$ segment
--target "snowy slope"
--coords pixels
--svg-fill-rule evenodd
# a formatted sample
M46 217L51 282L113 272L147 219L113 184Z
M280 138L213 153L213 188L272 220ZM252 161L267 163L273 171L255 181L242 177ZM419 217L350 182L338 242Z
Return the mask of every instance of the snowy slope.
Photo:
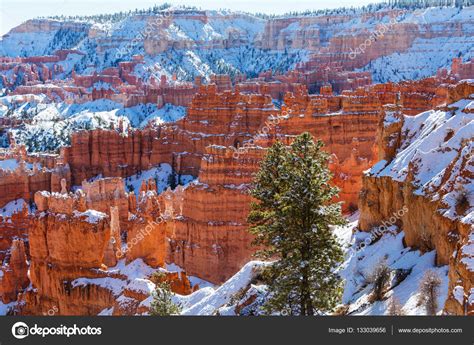
M434 8L418 9L399 16L395 22L402 24L416 24L420 33L426 33L431 30L441 37L433 38L417 38L406 52L396 53L373 60L361 70L373 72L373 82L384 83L389 81L395 82L425 78L434 75L439 68L448 68L451 64L452 58L462 56L465 61L474 58L474 6L462 8ZM455 25L461 28L462 35L458 35L459 30L455 36L445 34ZM371 32L375 30L374 23L366 22L365 28ZM380 21L388 24L388 18L384 18Z
M395 297L400 303L405 314L410 315L426 315L425 308L417 303L420 291L420 283L427 270L432 270L439 276L442 282L438 300L438 312L442 311L448 292L448 266L436 267L435 262L435 251L423 254L410 248L405 248L403 244L404 233L394 227L378 241L367 246L362 250L356 251L360 242L371 234L354 231L358 221L357 216L350 218L347 226L335 227L334 232L343 246L346 256L344 263L338 269L345 283L343 299L343 303L347 306L347 313L351 315L383 315L387 313L388 305L391 298ZM187 296L175 295L174 301L182 306L182 315L245 315L251 309L251 315L257 315L262 312L258 308L264 303L267 292L266 286L261 283L255 284L254 280L260 270L269 264L264 262L253 261L248 263L235 275L218 287L205 287ZM385 300L375 302L371 300L372 285L367 282L367 278L373 272L374 268L381 260L385 260L392 273L392 278L385 294ZM405 277L400 280L395 280L395 273L405 272ZM151 297L142 302L142 306L149 306L151 302ZM254 301L247 306L248 310L239 307L245 305L249 300Z
M421 79L435 75L439 68L450 68L453 58L461 56L467 61L474 57L474 35L470 34L462 37L441 37L430 39L416 39L413 44L406 52L400 53L396 53L373 60L366 66L359 70L372 72L374 82L382 83Z
M391 298L398 300L405 315L426 315L425 307L418 305L419 287L425 273L429 270L436 272L442 282L438 299L438 313L442 310L448 294L448 266L436 267L435 262L435 251L423 254L410 248L404 247L403 242L404 233L392 226L389 232L385 233L382 238L360 250L355 250L364 239L371 234L358 232L350 236L349 247L346 256L346 260L340 271L345 283L343 303L348 306L347 314L354 315L386 315ZM392 273L392 277L384 300L372 302L371 297L373 286L368 280L377 265L382 261L386 262ZM340 235L351 233L353 229L349 227ZM407 275L400 281L396 280L395 274L402 276Z
M133 291L139 294L145 295L150 294L155 290L155 284L149 278L156 272L160 271L177 272L182 271L179 267L171 265L166 267L166 270L162 268L155 269L149 266L141 259L137 259L127 264L124 260L120 260L116 266L108 268L106 272L109 277L99 278L79 278L72 281L72 287L79 287L89 285L95 285L106 289L112 292L116 299L118 304L125 304L129 302L129 298L124 295L125 290ZM200 299L208 292L213 291L212 284L191 276L189 278L193 287L196 283L200 283L205 288L198 290L195 294L188 296L182 296L176 295L176 298L191 301ZM113 306L100 312L100 316L112 315L113 311ZM151 301L151 297L142 302L142 305L148 305ZM1 314L2 306L0 303L0 316Z
M7 115L7 109L13 107L14 96L0 97L0 104L5 105L0 110L4 116L13 119L21 119L27 122L23 127L12 131L13 137L20 143L24 143L29 151L35 152L40 151L55 151L60 147L69 144L72 132L83 129L103 129L118 128L121 120L125 130L129 127L142 128L150 124L158 125L167 122L173 122L185 116L186 108L167 104L160 109L154 104L139 105L127 108L120 104L105 99L79 104L55 103L27 102L16 108Z
M265 266L265 263L258 261L251 261L245 265L242 269L227 281L214 291L203 298L199 302L192 305L182 311L182 315L213 315L221 308L227 305L237 293L248 286L258 270Z
M173 173L172 167L168 164L164 163L156 167L143 171L139 174L133 175L128 177L124 179L125 189L130 192L134 191L138 199L141 184L145 181L147 181L152 178L156 180L157 190L158 194L162 193L165 189L169 187L169 182L170 177ZM181 175L179 176L175 175L176 184L185 185L190 182L195 178L190 175Z
M470 112L474 105L474 99L464 99L448 106L448 110L434 110L425 112L413 117L405 115L402 131L404 138L401 148L394 159L388 164L384 161L379 162L370 170L369 175L388 176L397 181L405 181L411 165L414 169L414 185L416 194L424 195L435 200L441 199L444 208L440 211L443 216L453 219L462 217L462 221L468 224L474 224L474 181L470 176L474 171L474 116ZM467 200L470 206L461 214L457 214L456 207L456 201L461 192L466 193Z
M65 72L55 77L63 78L69 75L73 68L80 74L92 73L91 65L95 65L98 70L115 65L119 61L130 60L134 54L145 55L145 64L137 66L136 73L146 80L152 75L177 75L178 80L191 80L199 74L207 79L211 74L226 73L230 74L243 73L252 76L269 69L285 72L294 67L296 63L306 61L311 53L305 49L299 50L290 49L290 43L285 51L274 51L261 49L262 39L269 40L277 39L275 35L282 34L288 42L293 42L300 35L314 35L314 30L319 30L322 48L327 45L331 37L371 33L382 23L388 25L392 19L387 14L367 20L356 10L348 10L346 17L339 16L337 20L322 24L303 18L292 20L275 32L269 29L269 21L253 15L223 11L194 11L189 9L176 12L158 11L154 14L133 14L100 18L93 17L33 20L11 31L0 40L0 56L27 56L52 54L56 49L78 49L87 55L83 56L71 54L62 64ZM446 61L461 53L467 58L472 57L472 38L474 31L474 6L462 8L431 8L409 11L396 18L396 23L418 25L416 30L423 34L430 30L443 37L433 39L419 38L407 52L377 59L363 69L374 71L374 80L380 82L419 78L434 74L437 68L446 66ZM442 32L451 32L454 24L462 28L463 37L444 37ZM163 45L162 49L150 48L155 45ZM164 17L168 25L161 25Z

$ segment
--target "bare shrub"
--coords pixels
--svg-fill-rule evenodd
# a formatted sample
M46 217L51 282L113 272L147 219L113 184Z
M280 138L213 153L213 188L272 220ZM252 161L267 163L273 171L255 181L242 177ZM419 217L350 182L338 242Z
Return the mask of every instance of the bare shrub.
M429 269L425 274L423 278L420 283L419 290L420 288L420 293L418 301L418 305L421 305L425 307L427 315L435 315L438 308L438 303L439 291L441 284L441 280L437 273Z
M348 310L349 312L350 305L339 305L334 311L332 314L334 316L343 316L348 315Z
M419 234L419 238L421 242L420 247L420 248L423 252L427 252L433 250L432 237L431 233L423 226Z
M456 212L459 214L463 214L470 208L469 197L468 192L464 189L462 189L456 197L455 203L456 208Z
M387 315L392 316L403 316L404 314L402 308L402 307L399 301L396 297L392 296L390 299L389 304L387 310Z
M384 296L386 284L389 282L391 270L387 265L385 260L382 260L375 266L374 270L370 276L369 276L368 280L373 286L373 296L374 300L382 300Z

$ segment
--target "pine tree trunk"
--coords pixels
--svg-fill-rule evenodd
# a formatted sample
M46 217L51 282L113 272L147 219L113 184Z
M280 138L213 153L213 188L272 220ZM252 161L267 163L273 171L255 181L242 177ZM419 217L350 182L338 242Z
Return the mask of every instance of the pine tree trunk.
M310 247L310 243L305 239L304 245L302 249L302 259L305 264L302 269L301 300L301 314L305 316L314 315L314 312L311 299L311 290L309 284L309 268L307 263L309 258Z

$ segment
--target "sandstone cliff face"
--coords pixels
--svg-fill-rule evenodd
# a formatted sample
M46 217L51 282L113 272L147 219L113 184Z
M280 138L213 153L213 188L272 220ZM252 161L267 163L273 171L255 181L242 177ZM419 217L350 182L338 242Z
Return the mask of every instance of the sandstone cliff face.
M63 148L60 155L29 155L20 147L0 153L1 161L15 159L16 169L0 169L0 208L17 199L35 203L39 210L32 216L25 210L0 218L0 290L3 303L15 302L17 293L25 304L21 312L35 314L56 309L59 314L133 314L147 311L142 304L154 287L149 277L167 262L177 264L192 274L218 284L226 280L249 261L254 250L246 219L251 199L247 192L266 148L278 139L290 143L293 136L308 130L316 139L322 139L332 156L330 167L346 211L353 211L359 202L361 210L360 229L368 230L407 206L408 211L394 221L405 231L405 244L425 250L436 249L438 264L450 264L450 297L444 310L454 314L473 313L472 222L472 116L471 96L474 92L471 83L452 84L473 75L474 63L455 58L450 72L441 69L436 77L416 81L373 85L371 72L353 71L382 56L408 51L415 41L443 36L460 37L470 30L471 18L463 22L419 24L399 17L391 27L376 26L402 14L391 10L352 15L308 16L265 20L243 14L224 14L220 12L172 10L161 22L153 15L133 15L129 20L131 30L106 31L89 23L33 19L14 29L6 39L19 44L8 53L32 48L25 58L0 57L0 83L12 91L14 104L36 101L45 95L45 102L82 103L106 98L127 107L149 102L160 108L165 103L188 106L187 117L174 123L137 130L98 130L73 133L70 147ZM297 49L300 61L291 72L268 70L267 62L251 71L259 77L236 76L234 86L229 75L206 75L191 82L181 82L175 72L163 68L158 77L142 80L136 72L152 56L173 51L218 51L226 61L229 48L269 49L274 56ZM132 41L136 31L152 27L154 32L143 39L143 49L148 56L135 55L113 67L87 66L98 70L82 76L62 63L70 54L100 56L118 51ZM155 181L146 181L137 196L125 192L123 179L163 163L169 163L176 173L199 177L194 183L157 195ZM29 48L24 37L37 34L53 39L59 30L86 37L97 44L94 52L83 53L71 48L39 56L51 47L39 44ZM165 273L174 291L187 295L194 289L186 274ZM1 129L28 125L28 119L0 119ZM438 112L423 117L423 126L416 114L439 106ZM362 173L378 160L383 160L366 175ZM100 175L106 176L93 182L83 181ZM80 189L76 194L67 193L74 186ZM112 86L108 89L96 87L102 83ZM384 32L372 40L374 31ZM140 279L128 274L139 271ZM353 53L365 45L364 53ZM203 79L210 80L210 85L203 85ZM438 162L443 169L430 165Z
M264 153L262 149L256 148L249 148L248 152L237 159L233 157L235 151L230 148L218 146L210 146L203 159L199 181L191 184L187 188L167 192L160 196L164 207L173 209L178 215L166 223L166 229L169 241L167 261L172 262L186 269L187 273L215 283L221 283L237 272L244 264L250 260L255 248L251 246L252 237L247 230L246 218L248 213L251 199L247 193L253 172L257 170L259 162Z
M180 170L192 161L187 158L194 152L194 158L203 157L199 163L192 163L199 167L199 182L191 184L187 188L165 193L161 198L165 205L179 211L179 216L166 223L167 234L170 239L167 260L185 268L189 274L197 275L209 281L219 283L225 281L250 259L255 249L251 245L252 238L247 231L246 217L251 199L246 193L265 150L277 138L289 142L292 136L308 130L317 138L326 142L328 151L333 154L331 168L335 174L334 183L342 188L341 200L345 201L344 210L353 209L357 206L358 193L362 185L361 174L375 161L376 153L374 146L377 126L384 112L381 103L373 100L374 95L358 92L352 101L351 95L335 96L329 91L325 97L309 96L304 88L295 88L295 93L284 96L285 106L281 111L274 108L267 97L230 92L218 93L214 85L200 89L189 110L187 118L178 123L176 129L182 138L197 138L193 151L189 151L179 161ZM323 115L329 112L330 107L343 113L332 116ZM221 133L229 133L225 138Z
M140 258L148 265L156 268L163 267L165 263L166 247L165 229L162 225L165 220L171 216L161 211L155 185L153 179L144 184L140 193L138 208L136 212L132 217L131 225L127 232L126 253L120 253L125 255L128 263L136 259Z
M284 19L277 19L268 21L261 36L258 38L257 45L265 49L284 50L285 48L302 49L307 49L311 51L317 50L320 45L320 30L311 24L322 23L324 18L286 18Z
M162 150L159 147L159 143L152 139L157 135L153 130L148 130L141 132L132 132L127 135L122 135L114 130L106 131L99 130L95 131L83 131L75 133L71 139L71 146L64 149L62 154L71 167L72 172L72 181L73 185L79 185L84 180L101 174L107 177L122 177L134 175L140 170L146 170L161 162L167 162L170 160L161 155Z
M354 210L358 201L358 193L362 185L361 173L371 166L377 157L377 149L374 145L378 126L383 114L415 108L404 104L397 94L411 91L422 86L427 94L440 94L438 101L468 94L469 90L456 87L443 88L441 93L434 79L405 85L389 84L363 88L334 95L330 85L322 86L320 95L310 95L302 85L286 84L292 91L283 96L284 106L278 110L267 95L245 94L239 90L219 92L216 85L202 86L189 107L187 117L173 124L140 131L84 131L73 134L71 146L62 150L61 155L46 164L70 167L70 176L66 181L67 186L80 184L85 179L99 175L111 177L91 183L82 183L86 207L72 204L69 211L82 207L81 212L91 209L108 214L111 208L116 209L118 221L114 237L119 244L121 235L126 237L125 243L143 235L143 229L150 225L153 240L141 242L122 255L130 262L140 258L153 267L163 266L163 252L167 251L166 261L176 263L192 274L214 282L222 282L238 270L250 257L254 250L250 245L252 239L247 230L246 217L250 200L246 191L266 147L276 139L290 141L292 136L308 131L326 143L327 150L333 155L330 167L334 174L334 183L341 187L340 200L345 201L344 210ZM158 197L143 190L148 197L145 203L139 201L138 210L135 200L126 194L119 177L125 177L150 168L160 163L169 163L177 173L198 176L200 182L168 194L179 211L172 221L156 222L156 210L166 210L154 200ZM107 244L102 262L113 267L118 261L114 256L119 246ZM165 231L170 240L166 250L161 244ZM399 129L394 121L394 135L400 140ZM228 87L226 79L220 77L224 89ZM54 183L58 185L59 177L55 174ZM386 102L399 105L385 107ZM167 198L159 196L160 203ZM390 131L390 126L386 126L384 131ZM424 108L432 103L423 103ZM383 145L378 149L385 152Z
M118 227L123 229L127 228L130 207L129 204L129 196L125 191L125 187L123 181L120 177L113 177L109 178L103 178L93 182L82 181L82 190L85 195L86 202L88 208L108 214L111 209L115 209L118 220Z
M461 314L472 313L472 306L469 301L471 292L473 268L470 264L473 255L470 245L473 229L473 201L472 197L473 165L473 138L471 109L472 99L458 99L455 103L439 109L421 114L415 117L403 116L396 110L388 112L379 138L381 159L363 178L363 186L360 196L360 207L361 213L359 227L363 230L368 231L385 221L399 226L405 232L405 244L425 251L436 250L436 260L439 265L450 264L450 295L444 309L448 313ZM468 88L472 91L472 83L455 88Z
M450 278L449 288L450 294L445 306L446 312L456 315L474 315L474 267L473 263L474 251L474 234L471 226L471 231L469 235L465 235L463 240L456 244L456 250L453 257L450 261L449 272L449 280Z
M24 243L22 240L14 240L12 244L9 257L5 260L0 268L0 291L1 301L6 304L16 301L18 293L19 293L29 285L28 272L28 267L26 253Z
M271 101L270 97L262 95L248 95L228 91L218 94L216 85L202 86L199 92L194 98L189 108L187 117L173 125L164 126L157 129L149 129L121 134L113 130L82 131L73 134L70 147L63 149L62 155L65 161L71 168L71 181L72 185L78 185L84 180L101 174L108 177L125 177L135 174L139 171L146 170L161 163L169 163L178 173L198 176L201 160L207 146L212 145L234 146L242 144L243 140L251 138L270 115L277 112Z
M175 143L175 150L184 150L185 153L175 156L172 163L177 171L193 172L199 181L186 187L167 192L160 196L162 210L173 209L174 218L156 226L166 230L169 243L166 260L185 268L188 273L216 283L225 281L250 259L255 249L251 245L252 238L247 231L246 218L250 201L247 191L266 148L277 138L287 141L293 136L308 130L316 137L327 142L327 150L333 154L331 168L335 174L334 182L342 188L341 199L345 201L345 210L356 208L358 192L361 186L361 172L372 164L376 155L374 147L376 129L384 110L379 102L370 100L373 95L361 92L354 94L356 100L351 100L352 95L334 96L329 90L324 97L310 97L304 89L296 89L295 94L288 94L285 98L285 107L281 112L272 105L268 97L242 94L238 91L218 93L215 86L202 87L188 111L188 116L172 127L165 127L160 134L160 139L168 145ZM322 116L331 110L342 110L341 114L330 116Z

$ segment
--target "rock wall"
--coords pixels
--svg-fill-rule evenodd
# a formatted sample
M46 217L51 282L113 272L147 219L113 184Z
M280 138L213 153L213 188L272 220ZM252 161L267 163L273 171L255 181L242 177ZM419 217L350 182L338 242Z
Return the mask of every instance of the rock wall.
M222 283L240 269L244 264L250 260L255 248L251 246L252 237L247 230L246 218L249 211L250 197L247 193L252 177L264 152L262 149L253 148L237 159L233 158L234 150L220 146L210 146L203 158L199 181L175 192L169 191L160 196L164 207L173 209L179 214L165 224L169 241L167 261L172 262L186 269L187 273L215 283Z
M13 241L9 255L3 262L2 266L0 268L0 291L1 301L6 304L16 301L18 294L29 285L28 272L28 268L26 252L23 240L15 239Z
M72 174L71 180L73 185L80 185L82 181L101 174L107 177L124 177L133 175L142 170L146 170L157 164L165 162L171 163L171 158L170 149L166 145L160 146L160 142L154 139L159 135L159 131L149 130L130 132L122 134L114 130L97 130L93 131L82 131L74 133L71 139L71 146L63 149L62 155L71 168Z
M86 209L85 195L81 193L73 194L51 194L44 192L38 192L35 197L38 210L32 222L29 235L31 261L30 266L30 279L34 289L25 294L26 308L23 313L40 314L52 306L57 306L59 314L68 315L85 315L96 314L106 306L107 302L111 303L111 297L102 291L99 291L92 286L88 288L88 297L84 299L84 291L73 289L70 282L78 277L98 277L96 270L100 268L103 263L105 250L110 239L110 222L106 214Z
M472 155L473 149L472 124L469 104L473 99L461 99L456 97L470 97L473 90L473 83L465 82L452 87L449 92L455 104L440 107L435 111L421 114L415 117L401 115L400 109L395 108L385 116L384 126L378 137L380 160L364 177L359 203L361 212L358 228L369 231L383 222L388 222L399 227L405 234L405 244L425 251L436 250L436 260L439 265L450 265L449 276L449 296L445 306L445 312L451 314L472 314L472 286L474 267L470 263L474 254L470 248L473 230L472 217L473 203L472 194L473 164Z
M332 154L332 162L330 167L334 174L334 183L341 188L340 199L345 202L343 206L344 210L357 208L359 190L362 184L362 172L367 169L375 162L377 155L375 140L379 123L384 113L383 107L374 95L370 93L364 93L352 95L334 96L310 96L302 89L293 94L288 94L285 98L285 107L281 110L289 115L287 119L280 120L276 127L276 137L296 135L306 131L310 132L314 138L322 140L325 144L325 149ZM329 106L335 108L339 107L340 112L333 115L327 115L330 111Z

